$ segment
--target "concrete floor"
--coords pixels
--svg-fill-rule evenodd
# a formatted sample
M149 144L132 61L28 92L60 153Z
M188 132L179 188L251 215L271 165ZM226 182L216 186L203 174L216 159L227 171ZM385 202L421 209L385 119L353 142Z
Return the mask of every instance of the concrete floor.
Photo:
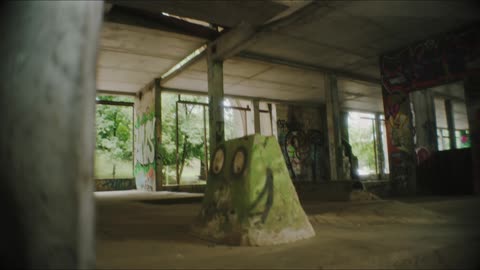
M480 197L427 197L409 199L345 202L305 202L304 207L317 233L316 237L286 245L263 247L237 247L218 245L197 239L189 234L189 225L199 210L201 195L179 194L183 198L175 199L177 195L171 192L147 194L130 191L126 192L96 193L97 205L97 268L143 268L218 268L306 268L321 269L334 268L369 269L406 268L452 269L465 268L479 269L480 253Z

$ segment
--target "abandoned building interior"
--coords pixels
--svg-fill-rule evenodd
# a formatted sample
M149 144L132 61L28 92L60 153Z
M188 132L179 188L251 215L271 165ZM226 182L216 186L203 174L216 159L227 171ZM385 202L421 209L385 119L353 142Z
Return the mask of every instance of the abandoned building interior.
M480 6L472 1L332 1L322 0L202 1L141 1L109 0L104 1L27 1L2 3L1 85L0 106L4 122L0 135L3 186L1 197L4 206L2 266L25 268L96 268L115 269L204 268L426 269L480 268L480 68Z

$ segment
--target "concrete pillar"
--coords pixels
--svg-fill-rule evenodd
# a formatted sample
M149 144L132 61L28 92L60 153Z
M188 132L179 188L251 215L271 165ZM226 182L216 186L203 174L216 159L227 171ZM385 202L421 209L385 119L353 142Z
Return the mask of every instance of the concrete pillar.
M476 194L480 194L480 77L472 75L464 80L465 96L468 118L471 143L472 162L473 172L474 190Z
M254 128L255 134L261 134L260 119L260 114L259 109L260 111L259 104L259 100L255 99L253 101L254 123Z
M215 153L216 147L224 142L225 138L224 131L224 108L223 104L224 98L223 71L223 63L224 62L212 59L212 47L208 46L207 51L208 80L209 113L209 152L211 156Z
M436 118L434 100L433 90L429 89L424 90L415 91L410 94L410 97L412 101L415 113L415 121L416 143L416 148L425 148L429 152L437 151L438 149L437 133Z
M325 77L325 89L326 95L325 95L328 137L330 169L330 180L343 180L344 177L343 172L343 150L341 139L340 109L336 75L332 74L327 74Z
M376 134L375 135L376 153L378 168L379 173L378 174L379 179L384 179L385 175L384 170L385 172L384 152L382 140L381 125L383 124L381 120L380 119L380 113L375 113L375 123L374 121L375 126L375 130Z
M348 117L349 113L346 111L341 111L340 116L341 114L341 133L342 139L347 140L345 141L349 142L348 121Z
M135 162L134 171L135 182L137 190L146 191L155 191L157 186L156 181L156 154L158 145L156 143L156 113L155 109L156 105L155 88L155 82L153 81L146 86L136 95L134 107L135 111L134 128L134 158Z
M452 102L450 99L445 99L445 110L447 123L449 136L450 148L451 149L456 149L455 129L454 116Z
M386 124L388 152L389 156L391 191L392 195L414 195L416 191L416 157L413 136L413 126L409 94L407 90L388 90L384 87L382 87Z
M0 114L2 118L2 127L0 131L0 177L2 184L0 191L0 202L2 206L2 221L0 226L3 236L0 246L0 267L37 268L52 269L95 268L95 244L93 165L95 138L95 81L97 48L102 14L102 2L93 1L53 2L26 1L22 2L11 1L3 4L0 13L3 40L0 44L0 57L2 61L0 68Z
M162 190L163 180L163 174L162 176L163 165L160 148L162 141L162 124L161 101L161 92L160 79L155 79L154 82L155 111L155 141L156 139L155 148L155 175L156 179L155 184L156 191Z

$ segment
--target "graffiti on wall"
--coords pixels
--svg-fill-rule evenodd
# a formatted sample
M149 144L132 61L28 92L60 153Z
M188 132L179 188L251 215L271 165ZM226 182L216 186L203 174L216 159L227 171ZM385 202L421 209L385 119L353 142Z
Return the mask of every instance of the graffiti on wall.
M95 182L95 190L98 191L104 191L123 190L128 190L135 189L135 183L134 179L96 179Z
M380 56L380 66L386 124L388 148L390 161L390 172L393 188L398 192L402 193L404 189L409 190L408 181L412 184L415 180L414 170L417 162L428 157L429 153L422 150L416 155L413 139L414 133L411 121L410 102L408 94L413 90L436 86L463 78L469 74L477 74L480 70L480 29L474 26L463 30L444 35L439 38L422 41L397 51Z
M150 191L154 191L155 185L155 157L154 159L155 151L155 119L154 112L150 112L148 113L144 113L137 116L137 120L135 126L135 165L134 172L137 188L141 190Z
M265 222L273 205L274 188L274 184L273 173L271 169L267 167L266 173L266 177L265 184L263 188L255 200L252 204L249 209L249 216L260 216L261 223L265 223ZM257 212L252 211L258 208L258 206L264 197L266 198L264 207L263 211Z
M477 73L480 71L480 28L474 26L460 31L451 33L435 39L429 39L412 45L395 52L390 53L383 55L380 59L380 65L382 76L382 83L384 88L387 92L396 91L410 92L412 90L425 88L443 84L463 78L468 74Z
M323 135L321 131L313 129L305 131L301 124L294 122L288 122L285 120L277 120L278 134L278 138L291 178L296 181L315 181L318 179L325 179L325 175L327 171L324 165L321 161L322 156L324 159L324 148L325 148Z
M413 168L417 162L414 159L414 152L413 129L410 108L409 93L403 89L386 89L384 85L383 94L386 124L387 141L390 163L390 176L392 183L392 187L395 192L403 193L407 193L411 187L408 181L412 179Z

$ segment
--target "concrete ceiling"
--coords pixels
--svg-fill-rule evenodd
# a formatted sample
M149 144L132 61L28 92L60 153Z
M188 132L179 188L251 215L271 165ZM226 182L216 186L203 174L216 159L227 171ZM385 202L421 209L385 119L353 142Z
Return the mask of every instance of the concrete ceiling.
M271 99L310 102L320 102L324 101L324 82L322 73L315 72L257 61L235 57L224 61L224 90L226 94L254 97L266 98ZM164 86L172 88L185 89L196 91L207 92L208 88L206 59L202 58L179 75L168 81Z
M121 24L109 23L104 23L101 35L99 57L97 65L97 89L103 90L135 93L155 78L160 76L186 56L203 44L205 40L199 38L168 32Z
M270 30L249 43L244 52L264 56L265 62L236 56L224 62L225 93L230 94L280 100L319 103L324 101L324 73L301 68L302 64L343 71L367 77L374 81L379 79L378 59L380 54L456 28L477 20L478 9L469 2L435 1L321 1L312 6L305 15L287 24ZM133 93L138 91L153 79L160 76L196 49L206 43L206 39L164 31L112 23L105 23L101 39L100 57L98 64L98 89ZM109 1L114 4L156 13L163 12L205 21L227 27L233 27L242 21L257 25L287 16L307 5L309 1L279 1L139 1ZM343 109L377 112L383 110L380 85L362 82L344 77L339 77L339 94ZM162 85L166 87L207 92L206 60L201 59ZM267 58L284 60L301 65L282 65Z
M298 62L346 71L379 79L378 59L381 53L397 49L412 43L456 28L472 22L478 20L479 8L470 2L460 1L337 1L333 2L323 2L312 9L311 14L259 38L246 49L250 52Z
M243 21L248 22L254 25L260 25L267 21L276 15L287 10L293 4L288 5L288 1L247 1L231 0L227 1L223 0L198 0L194 1L190 0L160 1L151 1L138 0L134 1L128 0L115 0L107 2L117 5L147 11L153 13L160 13L164 12L183 17L191 18L226 27L234 27Z

